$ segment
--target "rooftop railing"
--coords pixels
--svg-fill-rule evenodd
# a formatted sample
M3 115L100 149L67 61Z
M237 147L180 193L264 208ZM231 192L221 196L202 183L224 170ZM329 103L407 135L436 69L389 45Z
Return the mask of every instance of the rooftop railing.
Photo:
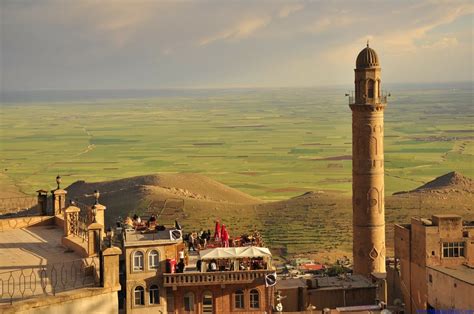
M100 266L96 258L88 258L86 259L80 259L71 261L23 268L0 273L0 304L5 303L12 303L20 300L43 296L56 295L57 293L85 287L100 286L99 270Z
M189 286L196 286L222 284L232 284L251 283L260 278L265 278L266 275L274 272L274 270L248 270L244 271L233 271L211 272L192 272L188 273L166 274L163 275L164 279L164 287Z
M383 95L379 97L375 97L372 101L372 99L370 99L370 103L381 104L386 104L387 102L387 100L390 94L383 94ZM348 104L351 105L356 104L357 101L355 95L354 97L354 93L352 91L351 95L347 94L348 98Z

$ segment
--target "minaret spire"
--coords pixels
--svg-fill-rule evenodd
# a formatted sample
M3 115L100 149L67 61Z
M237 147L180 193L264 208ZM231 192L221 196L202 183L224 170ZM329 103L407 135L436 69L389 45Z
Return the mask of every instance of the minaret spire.
M386 97L381 94L381 70L377 54L374 50L369 47L369 42L367 39L367 47L362 50L357 57L355 73L355 97L350 98L350 107L352 111L352 166L353 242L353 273L369 276L373 273L385 273L385 229L384 206L384 147L383 143L384 135L384 111L386 104Z

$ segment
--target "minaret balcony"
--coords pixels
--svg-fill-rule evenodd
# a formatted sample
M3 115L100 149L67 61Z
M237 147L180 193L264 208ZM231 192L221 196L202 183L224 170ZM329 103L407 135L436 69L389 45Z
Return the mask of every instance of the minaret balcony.
M362 105L367 104L379 104L386 105L387 103L387 98L391 95L389 94L385 94L379 97L373 98L363 98L363 100L358 102L353 94L352 92L352 94L348 96L349 101L349 105L353 105L358 104Z

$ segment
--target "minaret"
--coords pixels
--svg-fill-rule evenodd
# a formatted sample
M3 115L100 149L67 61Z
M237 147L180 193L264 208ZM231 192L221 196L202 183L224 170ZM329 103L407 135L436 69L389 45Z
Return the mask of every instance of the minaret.
M370 48L367 41L367 47L361 51L357 57L355 73L355 94L349 98L349 104L352 111L352 141L353 179L352 183L353 223L353 269L354 273L370 276L371 273L385 273L385 230L384 207L384 148L383 144L384 120L384 111L386 104L386 96L381 95L381 70L376 52Z

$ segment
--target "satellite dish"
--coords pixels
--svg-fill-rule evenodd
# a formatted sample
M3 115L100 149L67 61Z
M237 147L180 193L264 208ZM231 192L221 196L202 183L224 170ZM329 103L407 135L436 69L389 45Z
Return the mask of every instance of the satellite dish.
M176 230L171 230L170 233L170 239L175 240L180 240L182 237L182 231L180 230L174 229Z
M265 276L265 281L266 287L274 286L276 284L277 278L276 273L272 273Z

